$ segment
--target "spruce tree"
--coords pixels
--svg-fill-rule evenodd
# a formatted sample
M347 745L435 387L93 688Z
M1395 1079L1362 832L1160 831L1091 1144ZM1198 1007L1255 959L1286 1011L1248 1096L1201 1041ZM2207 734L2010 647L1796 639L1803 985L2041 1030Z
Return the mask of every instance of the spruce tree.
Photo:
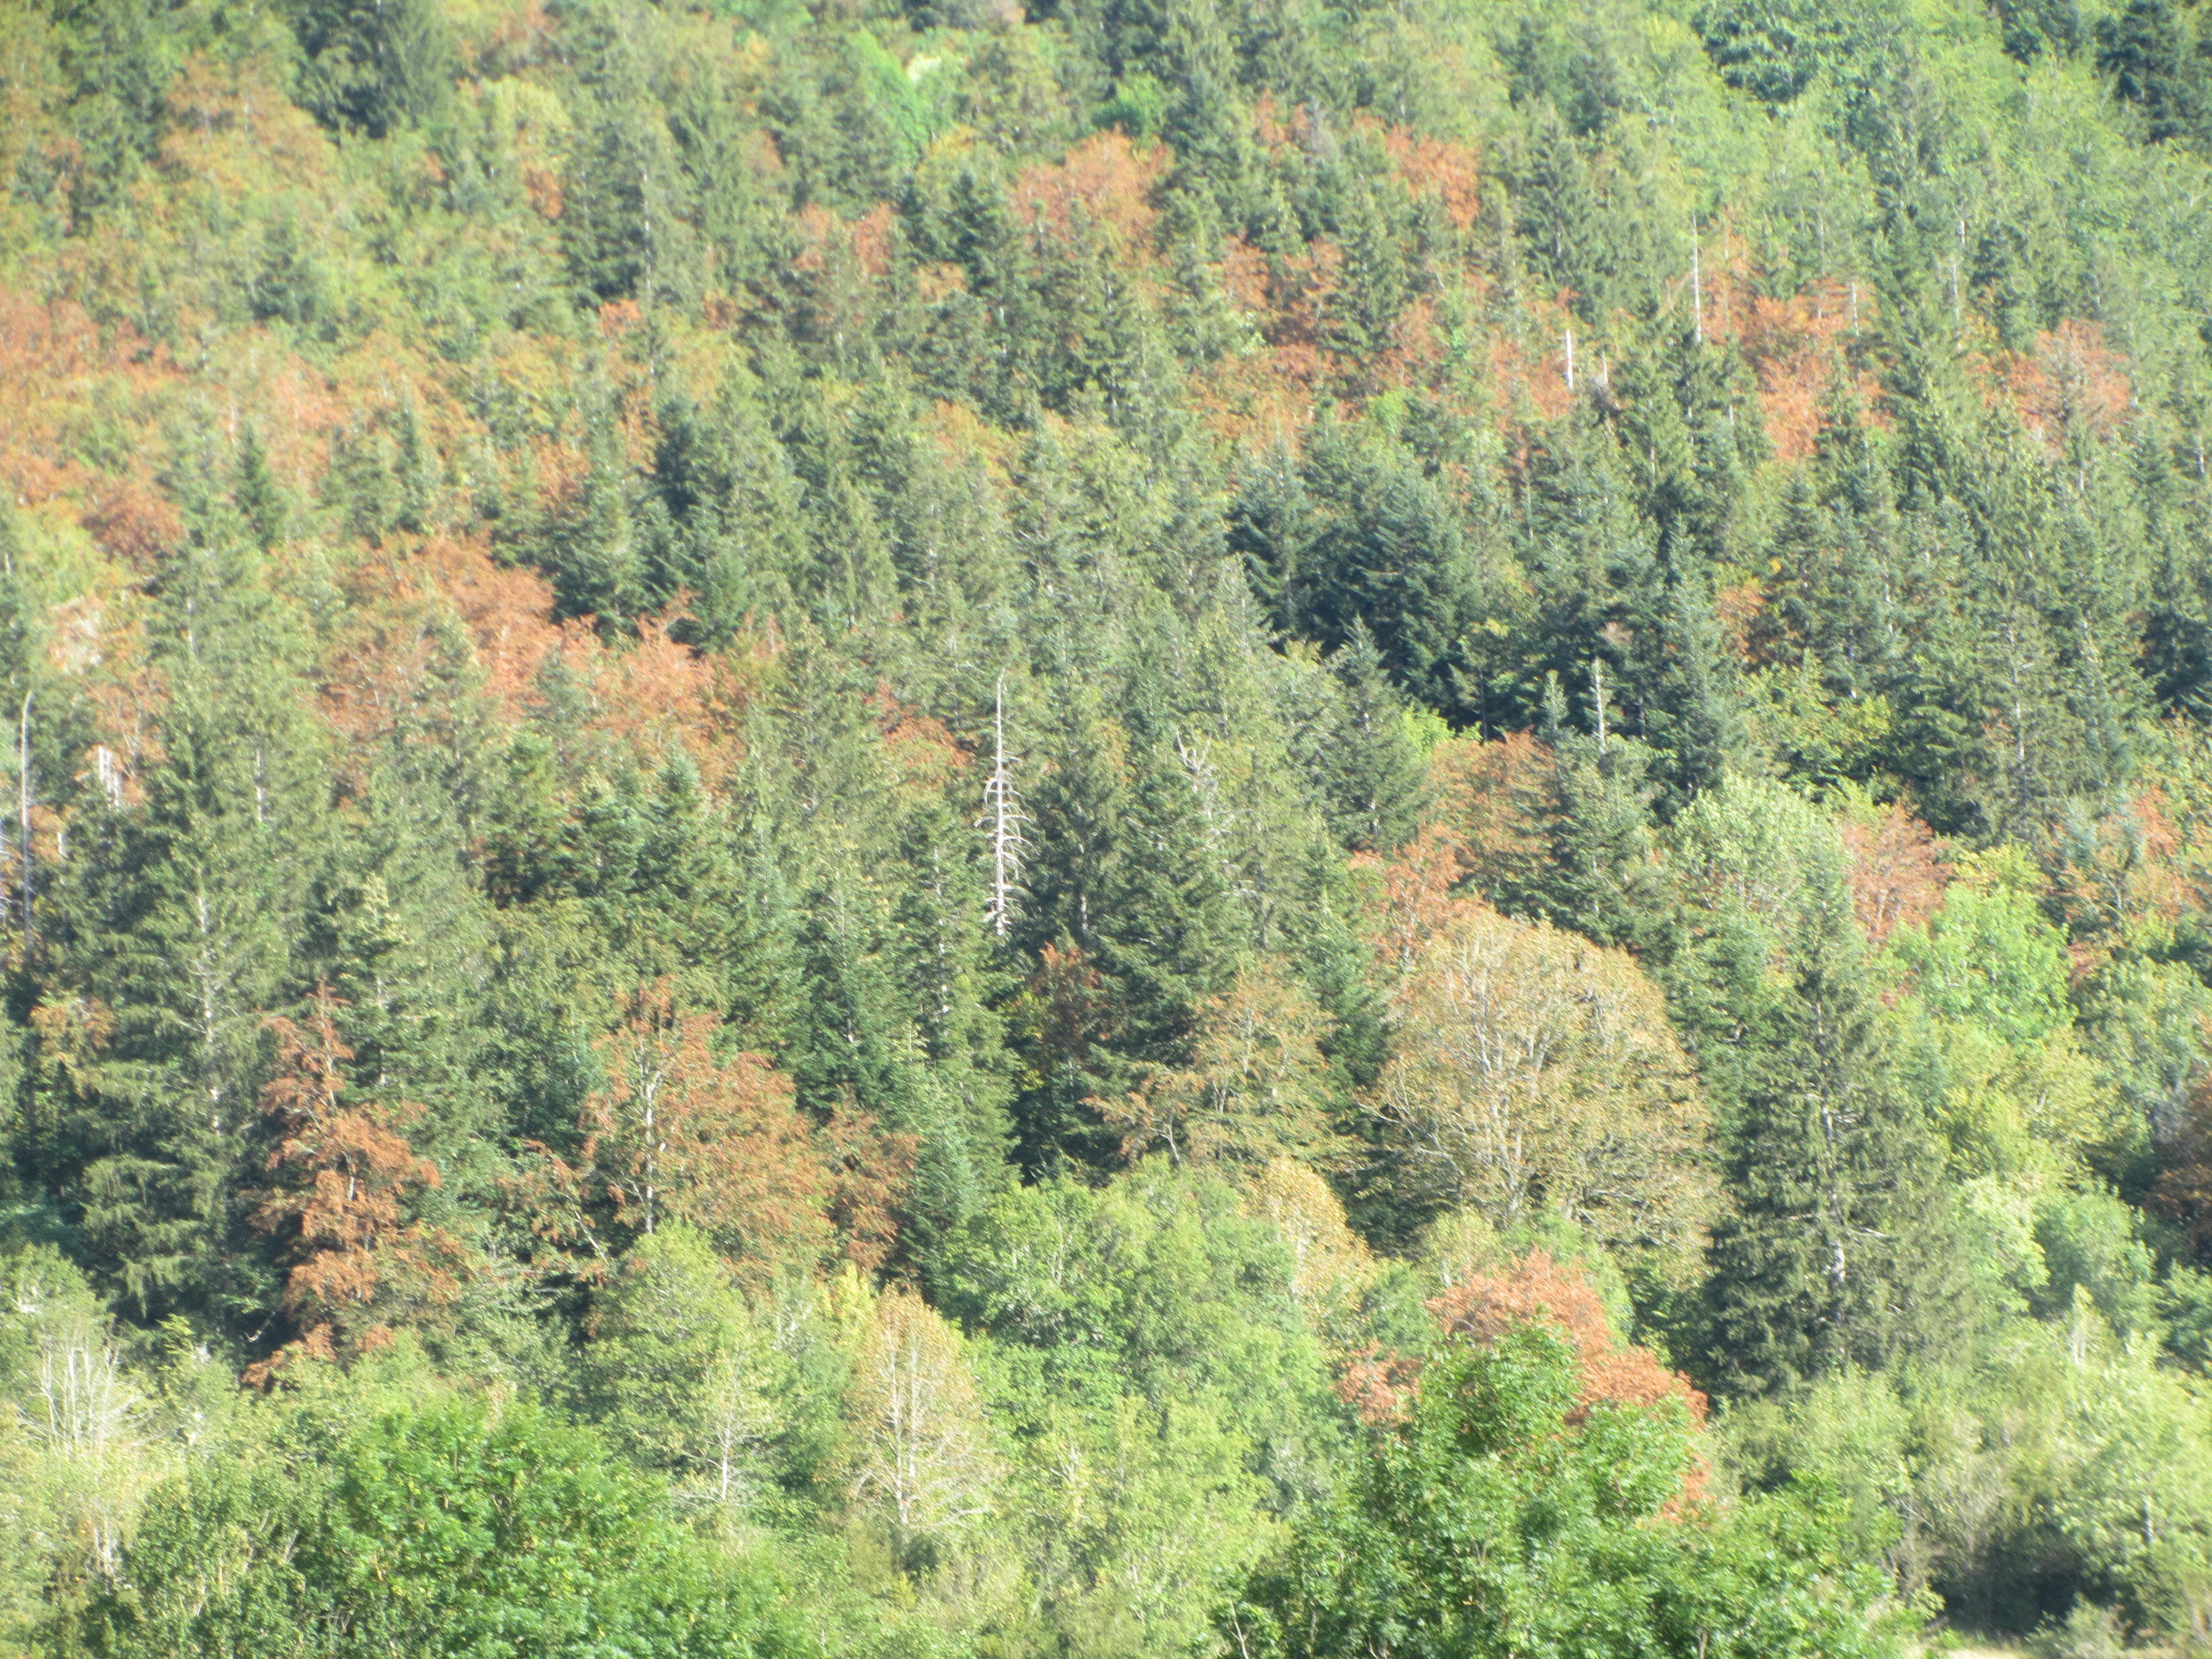
M1883 1012L1843 918L1802 946L1789 988L1742 1039L1756 1049L1745 1057L1726 1125L1725 1177L1735 1206L1716 1229L1706 1292L1711 1323L1707 1361L1716 1376L1739 1389L1783 1388L1852 1366L1879 1366L1899 1354L1962 1335L1938 1145L1895 1074L1881 1028Z
M1530 252L1534 266L1552 288L1572 290L1585 317L1602 316L1607 297L1607 252L1603 242L1604 216L1575 136L1554 112L1546 106L1535 121L1515 192L1519 230Z
M2192 51L2188 31L2172 0L2132 0L2116 15L2100 19L2097 29L2097 68L2110 78L2118 97L2142 108L2149 138L2155 143L2174 138L2201 140L2212 110L2205 70L2197 54Z
M361 0L308 0L290 13L307 62L300 94L302 104L328 125L376 139L399 129L435 120L447 111L459 64L447 21L432 0L388 0L384 3L361 3Z
M1668 937L1671 900L1654 843L1652 807L1658 789L1650 779L1654 757L1646 744L1616 732L1610 715L1601 723L1598 714L1612 706L1601 673L1592 673L1589 696L1595 731L1576 731L1569 722L1565 695L1555 677L1548 683L1540 733L1551 748L1560 810L1552 830L1552 878L1537 906L1548 919L1604 944L1623 945L1643 955L1663 951Z
M2189 510L2164 439L2154 422L2140 422L2130 453L2133 493L2142 512L2148 590L2142 659L2143 675L2158 705L2172 711L2205 712L2212 692L2212 577L2197 557Z
M1199 1004L1229 989L1243 933L1234 902L1224 812L1202 753L1184 733L1158 730L1139 741L1122 832L1124 854L1120 890L1102 939L1101 961L1121 983L1123 1025L1115 1046L1128 1058L1156 1063L1177 1059Z
M283 489L270 466L257 429L249 422L240 434L232 496L237 509L249 528L255 544L264 553L272 552L287 534L289 513Z
M1826 816L1780 786L1733 779L1702 799L1672 827L1670 854L1686 911L1665 972L1669 995L1714 1104L1731 1208L1715 1230L1705 1291L1706 1362L1713 1376L1735 1389L1784 1388L1853 1365L1878 1365L1903 1352L1940 1346L1966 1334L1971 1311L1960 1298L1957 1257L1942 1183L1942 1155L1923 1110L1899 1079L1887 1016L1869 970L1846 884L1844 847Z
M915 812L902 839L901 859L917 877L896 905L893 948L914 1020L918 1049L914 1090L903 1119L888 1126L918 1136L917 1160L902 1240L903 1252L933 1274L955 1234L983 1209L1006 1181L1015 1063L1006 1044L1006 1020L991 1005L1012 988L984 927L985 902L979 873L962 853L968 840L941 804Z
M1351 638L1328 660L1340 691L1332 702L1334 715L1316 757L1333 827L1347 848L1390 851L1414 831L1425 797L1422 757L1407 732L1404 705L1389 680L1380 652L1363 621L1356 621Z
M1317 605L1309 555L1322 529L1295 455L1286 445L1279 444L1249 465L1229 514L1230 546L1242 558L1252 589L1276 629L1296 637L1314 639Z
M274 1283L257 1257L248 1222L260 1162L258 1092L264 1073L264 1017L304 994L301 954L309 892L328 855L322 744L309 716L291 620L227 512L203 506L188 544L160 573L157 652L169 684L160 758L141 772L143 805L110 807L74 857L63 909L62 983L102 1005L111 1025L95 1053L58 1079L75 1168L67 1174L92 1257L107 1282L145 1317L182 1310L237 1334L273 1302Z

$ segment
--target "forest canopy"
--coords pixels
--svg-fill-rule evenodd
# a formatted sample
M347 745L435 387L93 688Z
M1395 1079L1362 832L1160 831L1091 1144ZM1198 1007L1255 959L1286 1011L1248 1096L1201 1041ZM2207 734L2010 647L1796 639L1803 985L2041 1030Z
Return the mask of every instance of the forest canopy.
M2212 17L2178 0L8 0L0 32L0 1655L716 1655L1110 1659L1178 1656L1884 1656L1948 1632L2080 1657L2203 1642L2212 1589Z

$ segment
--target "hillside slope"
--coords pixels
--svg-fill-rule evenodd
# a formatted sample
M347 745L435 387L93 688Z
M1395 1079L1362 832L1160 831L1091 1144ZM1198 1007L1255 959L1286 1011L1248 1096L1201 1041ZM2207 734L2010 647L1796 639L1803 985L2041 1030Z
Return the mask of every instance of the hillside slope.
M2177 1638L2212 1619L2212 26L2166 0L1328 6L1318 0L656 5L629 0L90 0L0 8L0 716L1 1169L0 1449L0 1641L44 1651L328 1651L1349 1652L1874 1652L1925 1619L2075 1644Z

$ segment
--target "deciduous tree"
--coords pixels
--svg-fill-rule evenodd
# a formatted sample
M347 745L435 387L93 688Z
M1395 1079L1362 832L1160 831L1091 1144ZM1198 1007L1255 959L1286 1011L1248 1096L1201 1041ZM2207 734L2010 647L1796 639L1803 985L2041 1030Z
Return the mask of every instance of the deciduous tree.
M1663 1279L1678 1281L1692 1273L1717 1203L1707 1165L1709 1123L1692 1066L1668 1022L1664 996L1624 952L1597 946L1544 923L1514 922L1482 904L1462 901L1419 957L1396 994L1395 1054L1365 1100L1414 1182L1440 1203L1474 1205L1503 1229L1530 1225L1549 1212L1567 1218Z
M687 1222L756 1276L817 1261L830 1237L824 1209L832 1182L809 1126L793 1108L791 1082L756 1053L718 1056L712 1046L719 1017L681 1006L670 979L640 986L630 996L622 1024L598 1042L607 1085L587 1097L580 1113L577 1141L568 1153L541 1148L541 1168L529 1187L542 1230L558 1240L587 1249L599 1263L624 1239L651 1235L664 1220Z
M896 1286L878 1298L870 1328L856 1358L848 1412L855 1443L849 1484L856 1505L883 1521L901 1552L948 1547L994 1512L999 1465L959 1333L911 1291Z

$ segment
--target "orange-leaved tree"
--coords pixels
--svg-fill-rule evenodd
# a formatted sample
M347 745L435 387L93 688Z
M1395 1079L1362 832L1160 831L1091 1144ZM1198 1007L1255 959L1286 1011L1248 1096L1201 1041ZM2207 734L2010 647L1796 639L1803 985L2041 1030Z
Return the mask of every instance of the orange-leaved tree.
M755 1052L715 1053L719 1015L682 1006L669 978L643 984L629 998L622 1023L596 1043L608 1083L586 1098L579 1114L579 1142L566 1157L534 1143L540 1164L521 1194L536 1208L539 1232L603 1262L629 1240L673 1219L694 1226L750 1277L815 1263L830 1243L832 1175L811 1125L796 1108L792 1081Z
M1855 913L1870 943L1878 949L1898 928L1923 926L1940 909L1953 872L1942 861L1941 848L1927 825L1900 804L1882 810L1845 814L1838 825L1850 860L1848 883Z
M1445 1339L1489 1346L1516 1328L1534 1324L1550 1327L1565 1338L1573 1352L1580 1389L1571 1424L1601 1405L1650 1407L1671 1399L1681 1401L1692 1422L1703 1423L1709 1402L1680 1374L1668 1370L1650 1350L1617 1341L1599 1295L1578 1263L1557 1261L1547 1252L1538 1250L1503 1262L1493 1271L1469 1275L1425 1303ZM1420 1358L1369 1350L1346 1367L1338 1384L1338 1394L1371 1422L1401 1419L1419 1385ZM1683 1497L1695 1497L1702 1487L1704 1468L1693 1463L1686 1471Z
M422 1109L410 1103L354 1099L343 1067L354 1057L337 1028L345 1001L319 982L301 1018L272 1015L264 1024L276 1039L276 1073L262 1091L261 1104L277 1136L267 1165L275 1181L257 1211L256 1224L275 1240L279 1259L287 1267L281 1306L296 1330L298 1348L322 1357L373 1349L388 1340L394 1321L453 1299L459 1289L459 1250L455 1242L409 1216L409 1196L440 1184L437 1166L415 1152L404 1132ZM270 1366L256 1368L264 1380Z
M1537 1250L1506 1263L1494 1273L1473 1274L1425 1304L1448 1334L1487 1343L1516 1325L1544 1321L1559 1328L1573 1346L1581 1383L1580 1410L1602 1404L1650 1406L1671 1397L1683 1400L1693 1420L1703 1421L1708 1402L1680 1374L1670 1371L1646 1348L1617 1344L1601 1298L1579 1264L1557 1261L1546 1251Z
M915 1133L887 1130L871 1115L848 1102L834 1109L817 1135L829 1180L828 1212L845 1258L863 1273L878 1272L890 1257L896 1243L898 1208L912 1182L921 1141Z

